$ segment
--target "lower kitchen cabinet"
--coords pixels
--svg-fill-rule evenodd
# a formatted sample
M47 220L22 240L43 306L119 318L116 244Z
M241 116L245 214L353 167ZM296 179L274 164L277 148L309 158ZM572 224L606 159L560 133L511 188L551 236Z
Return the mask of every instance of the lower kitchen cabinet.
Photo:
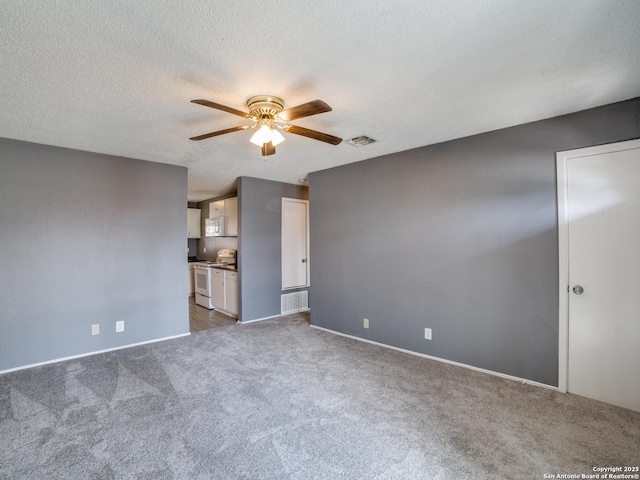
M216 309L237 317L238 313L238 282L237 278L238 272L213 268L211 274L212 283L211 288L211 302Z
M238 287L237 272L231 272L227 271L225 279L225 309L232 314L237 317L238 313Z
M211 302L215 307L216 309L225 310L225 292L224 277L225 271L223 270L213 268L211 272Z
M188 268L189 288L189 296L190 296L194 295L195 291L194 280L194 268L193 263L188 263Z

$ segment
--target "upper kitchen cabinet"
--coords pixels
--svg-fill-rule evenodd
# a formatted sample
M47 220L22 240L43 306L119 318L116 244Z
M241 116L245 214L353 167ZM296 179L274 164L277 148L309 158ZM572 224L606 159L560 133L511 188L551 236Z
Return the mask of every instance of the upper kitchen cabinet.
M225 219L221 222L216 223L222 231L219 233L212 233L206 236L237 236L238 232L237 201L237 196L209 203L209 218L213 220ZM208 222L212 225L215 222Z
M194 208L187 208L187 238L193 238L197 239L201 238L201 210Z
M237 213L238 197L233 197L224 200L225 206L225 235L230 236L238 236L238 217Z
M213 202L209 203L209 218L213 219L216 218L224 217L224 200L220 200Z

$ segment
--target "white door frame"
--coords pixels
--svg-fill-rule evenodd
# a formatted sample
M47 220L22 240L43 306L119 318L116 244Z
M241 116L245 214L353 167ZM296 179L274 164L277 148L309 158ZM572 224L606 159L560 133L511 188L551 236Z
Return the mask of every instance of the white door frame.
M310 232L309 227L310 223L309 218L309 200L294 198L282 197L281 206L281 211L284 211L284 203L294 203L303 204L305 208L305 217L306 215L305 229L306 241L305 246L306 252L305 256L306 284L297 286L287 287L283 284L281 286L282 291L300 288L306 288L310 286L310 240L309 236ZM283 221L281 227L282 231L281 236L284 232L284 224ZM281 250L281 258L284 258L284 252ZM281 244L281 249L284 247Z
M556 153L558 213L559 268L559 338L558 361L558 391L566 393L568 389L568 364L569 320L569 244L568 229L569 223L567 161L571 158L590 156L640 148L640 139L559 152Z

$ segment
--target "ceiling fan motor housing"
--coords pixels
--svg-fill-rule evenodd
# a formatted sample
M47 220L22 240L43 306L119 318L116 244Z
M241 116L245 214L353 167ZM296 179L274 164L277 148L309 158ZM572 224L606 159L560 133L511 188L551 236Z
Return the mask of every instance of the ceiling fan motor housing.
M264 118L265 117L273 119L284 109L284 101L278 97L266 95L259 95L250 98L247 102L247 106L251 115L258 119Z

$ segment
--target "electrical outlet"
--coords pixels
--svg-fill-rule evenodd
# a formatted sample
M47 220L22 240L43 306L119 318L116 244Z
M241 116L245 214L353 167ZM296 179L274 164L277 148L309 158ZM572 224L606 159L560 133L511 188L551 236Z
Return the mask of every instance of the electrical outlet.
M369 329L369 319L367 318L363 318L363 326L365 329Z
M432 330L429 328L425 328L424 337L424 338L428 340L432 340Z
M203 253L206 253L206 247L203 247Z
M100 331L99 324L92 324L91 327L91 334L94 335L99 335Z
M117 321L116 324L116 332L123 332L124 330L124 321Z

